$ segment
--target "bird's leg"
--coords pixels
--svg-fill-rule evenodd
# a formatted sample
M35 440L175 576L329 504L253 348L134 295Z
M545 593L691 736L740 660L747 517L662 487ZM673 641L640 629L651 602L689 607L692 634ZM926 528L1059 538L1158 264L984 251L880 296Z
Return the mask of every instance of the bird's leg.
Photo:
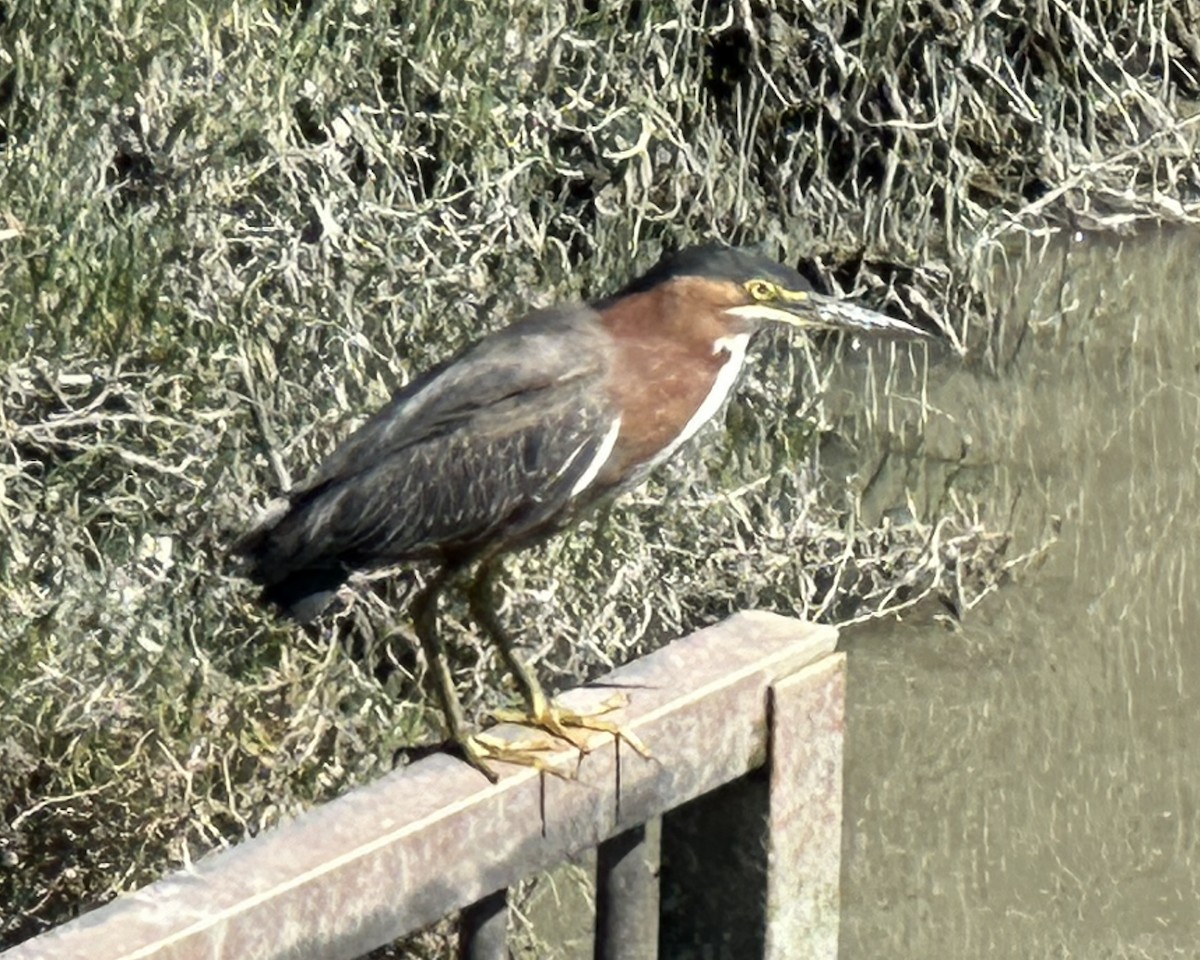
M443 569L437 573L412 601L411 612L415 630L421 643L448 729L447 733L466 761L494 783L500 778L488 762L495 760L535 767L559 775L557 770L543 763L535 753L552 745L543 740L531 743L509 743L488 735L469 732L461 702L457 694L438 631L437 617L440 594L456 571L452 569Z
M486 763L493 752L469 733L461 702L457 694L438 632L437 618L440 593L453 575L453 570L443 569L437 573L412 601L411 611L414 627L423 649L429 670L433 676L435 691L440 702L447 727L448 736L457 744L467 762L481 772L492 782L497 782L498 776Z
M507 667L511 671L529 710L529 718L536 720L550 713L550 704L534 672L516 654L513 642L495 612L493 589L495 577L499 571L499 564L494 561L483 561L468 594L470 611L473 618L496 645ZM550 731L562 736L557 731Z
M546 695L534 672L516 653L513 642L496 614L493 593L494 580L499 570L499 563L495 559L483 561L470 588L468 598L472 617L495 643L521 691L528 709L528 715L509 715L501 711L494 714L497 718L537 727L565 740L585 753L591 749L587 740L572 734L568 728L601 731L624 740L644 757L649 758L650 752L635 734L615 723L599 719L600 715L620 706L620 701L608 703L596 714L582 715L555 706Z

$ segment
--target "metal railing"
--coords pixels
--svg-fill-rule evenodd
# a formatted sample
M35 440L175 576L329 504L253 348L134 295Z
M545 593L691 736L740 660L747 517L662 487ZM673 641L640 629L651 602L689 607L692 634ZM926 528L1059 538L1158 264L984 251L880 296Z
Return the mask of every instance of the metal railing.
M836 630L753 610L686 637L558 700L579 713L594 710L618 688L629 697L618 718L654 751L649 761L607 734L593 734L591 752L582 758L574 748L547 755L549 763L575 773L568 779L509 765L496 785L449 755L428 757L227 851L222 852L5 952L3 960L62 960L354 958L461 909L461 953L472 960L507 957L506 888L587 848L597 847L595 958L630 960L657 956L659 939L658 817L762 767L767 771L760 799L767 827L762 953L771 960L836 957L838 936L844 657L834 652ZM489 731L519 736L519 727Z

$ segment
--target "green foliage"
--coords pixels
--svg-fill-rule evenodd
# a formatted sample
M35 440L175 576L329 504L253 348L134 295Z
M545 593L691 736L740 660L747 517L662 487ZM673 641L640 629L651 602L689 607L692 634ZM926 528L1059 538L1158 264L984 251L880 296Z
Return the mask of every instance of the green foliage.
M1013 235L1065 221L1096 228L1151 217L1195 218L1196 166L1179 161L1195 132L1176 100L1196 87L1197 67L1152 3L1078 15L1056 5L967 14L928 4L724 4L311 0L85 3L0 3L0 794L0 942L14 942L222 843L231 842L390 768L394 748L436 735L401 604L415 576L360 584L350 607L312 635L273 620L231 568L226 547L270 495L318 461L355 420L426 366L536 304L605 292L670 247L712 237L763 244L831 285L872 291L894 309L937 319L984 362L997 361L987 266ZM773 340L727 415L728 431L577 533L510 563L504 609L553 683L567 685L741 607L756 605L836 620L872 614L938 591L984 593L1000 541L984 531L1004 518L965 516L935 490L917 517L858 529L852 499L822 489L811 466L816 443L878 432L894 402L914 411L919 382L873 397L855 428L827 419L818 398L836 347ZM492 652L480 645L461 608L451 608L462 690L481 708L505 697ZM891 438L903 449L920 449L912 419Z

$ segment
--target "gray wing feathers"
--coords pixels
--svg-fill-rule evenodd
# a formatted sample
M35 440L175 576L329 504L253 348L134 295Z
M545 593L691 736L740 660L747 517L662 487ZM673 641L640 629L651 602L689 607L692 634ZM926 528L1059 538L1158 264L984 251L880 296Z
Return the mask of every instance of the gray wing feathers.
M292 492L292 508L261 535L258 566L269 579L297 569L334 560L350 568L398 560L470 552L502 528L509 539L544 525L563 505L595 459L612 419L602 389L610 361L607 341L590 309L540 313L477 344L447 366L430 372L375 415L324 463L310 480Z
M475 344L451 360L419 377L376 413L326 459L313 474L290 492L293 499L334 479L359 472L363 464L396 449L416 445L426 438L451 429L467 416L511 397L599 376L607 362L607 345L595 311L585 305L539 311Z

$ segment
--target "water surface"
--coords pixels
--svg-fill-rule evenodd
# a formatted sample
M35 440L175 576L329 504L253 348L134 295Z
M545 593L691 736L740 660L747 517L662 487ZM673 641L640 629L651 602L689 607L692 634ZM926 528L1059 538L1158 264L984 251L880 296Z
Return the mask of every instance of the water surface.
M958 450L958 483L986 492L985 509L995 523L1013 506L1016 535L1010 556L1058 535L1040 562L1015 568L1016 579L959 620L921 615L844 631L849 666L843 882L842 957L1166 957L1200 955L1200 910L1197 789L1200 767L1200 234L1173 232L1122 242L1081 236L1057 245L1000 278L1012 291L1003 359L993 375L970 370L950 358L931 363L926 450ZM946 477L936 456L916 473Z

